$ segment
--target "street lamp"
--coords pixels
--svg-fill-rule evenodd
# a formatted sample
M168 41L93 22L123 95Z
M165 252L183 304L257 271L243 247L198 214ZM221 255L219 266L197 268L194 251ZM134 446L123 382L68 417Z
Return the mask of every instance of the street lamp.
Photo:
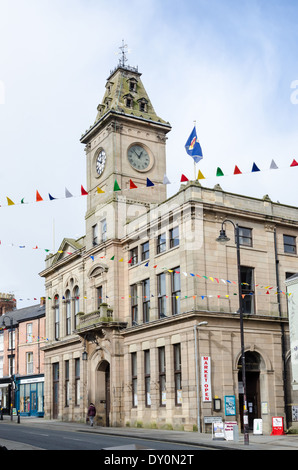
M239 226L232 221L226 218L222 223L220 234L216 241L224 243L230 240L226 234L225 228L225 223L229 222L233 225L235 234L237 254L238 287L239 304L240 326L241 349L242 369L243 395L243 424L244 440L244 444L249 444L248 423L247 397L246 394L246 376L245 363L244 340L243 313L242 297L241 276L240 253Z
M200 326L208 325L208 321L203 321L193 326L195 327L194 328L195 348L195 355L196 375L196 381L197 401L197 422L198 432L201 432L200 415L200 404L199 383L199 374L198 353L198 335L197 331Z
M14 392L14 388L13 369L13 360L12 356L13 346L13 318L7 315L6 315L2 317L2 321L5 327L5 321L3 320L9 319L10 323L10 348L9 348L11 353L10 362L11 387L10 406L11 421L12 419L13 421L13 412Z

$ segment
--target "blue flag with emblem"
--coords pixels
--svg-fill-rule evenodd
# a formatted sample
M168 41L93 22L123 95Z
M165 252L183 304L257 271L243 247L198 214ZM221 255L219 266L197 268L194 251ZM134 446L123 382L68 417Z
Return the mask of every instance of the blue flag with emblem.
M198 163L203 157L202 149L198 140L196 131L196 127L194 127L185 145L185 147L187 154L191 156L194 160L195 163Z

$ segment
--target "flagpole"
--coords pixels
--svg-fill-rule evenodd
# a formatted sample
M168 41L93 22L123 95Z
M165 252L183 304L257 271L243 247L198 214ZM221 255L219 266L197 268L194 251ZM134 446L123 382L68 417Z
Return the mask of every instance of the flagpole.
M196 163L194 159L194 181L196 181ZM194 126L196 129L196 119L194 122Z

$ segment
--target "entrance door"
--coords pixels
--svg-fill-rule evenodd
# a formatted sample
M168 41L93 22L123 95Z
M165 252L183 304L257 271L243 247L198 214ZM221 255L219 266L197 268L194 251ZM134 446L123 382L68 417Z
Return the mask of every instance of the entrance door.
M37 392L35 391L31 391L30 394L30 414L33 415L37 415Z
M55 363L54 365L53 363L53 419L57 419L58 418L59 406L59 363Z
M97 420L98 424L109 427L110 423L110 364L105 360L99 364L97 371L96 378L96 389L95 398L97 414Z
M260 355L255 352L246 352L245 355L246 377L246 395L247 399L248 419L248 429L253 431L253 423L254 419L261 418L260 399L260 390L259 379L260 373L259 369L260 365ZM243 401L242 378L242 369L240 370L238 375L239 385L239 407L241 422L241 428L243 431ZM241 369L241 361L241 357L237 367Z
M110 423L109 424L110 406L110 366L108 363L105 372L105 385L106 403L106 426L109 427Z

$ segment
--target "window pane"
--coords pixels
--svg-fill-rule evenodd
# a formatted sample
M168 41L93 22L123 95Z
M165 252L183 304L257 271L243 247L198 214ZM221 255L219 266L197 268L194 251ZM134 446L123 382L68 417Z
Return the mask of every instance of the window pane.
M149 321L150 311L150 283L149 279L143 281L143 321L144 323Z
M80 376L80 359L75 359L75 376L78 377Z
M243 313L254 313L254 269L249 267L245 267L241 266L240 268L241 274L241 283L242 297L241 301Z
M170 246L171 248L179 245L179 227L176 227L170 230Z
M242 245L248 246L252 246L252 229L249 228L239 227L239 243Z
M288 253L292 253L296 254L296 237L292 236L285 235L283 236L284 242L284 252Z
M142 245L142 260L145 260L149 259L149 242L147 242Z
M157 244L157 253L161 253L165 251L166 249L166 237L165 233L161 233L163 234L158 235Z
M158 294L161 295L165 295L166 293L166 280L164 272L163 274L158 275Z

